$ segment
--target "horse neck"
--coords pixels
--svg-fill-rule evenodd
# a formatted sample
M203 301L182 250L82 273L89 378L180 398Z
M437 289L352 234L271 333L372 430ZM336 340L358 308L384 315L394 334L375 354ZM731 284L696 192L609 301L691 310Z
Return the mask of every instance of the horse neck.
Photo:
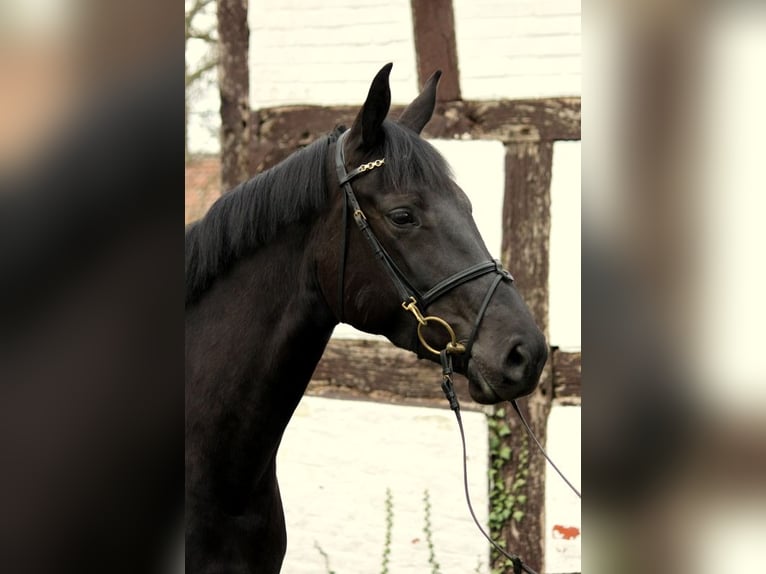
M211 288L187 314L187 398L187 429L196 424L196 438L214 450L225 441L224 449L236 459L253 461L254 466L249 465L242 480L253 480L266 468L275 455L282 433L299 401L322 354L336 321L326 304L316 283L310 229L288 229L275 240L239 262Z

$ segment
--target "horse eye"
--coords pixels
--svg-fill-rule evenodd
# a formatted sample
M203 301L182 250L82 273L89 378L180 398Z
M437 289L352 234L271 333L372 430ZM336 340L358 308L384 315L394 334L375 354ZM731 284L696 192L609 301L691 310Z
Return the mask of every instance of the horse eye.
M412 225L415 224L415 219L413 214L407 209L400 208L394 210L389 213L389 217L394 224L400 226Z

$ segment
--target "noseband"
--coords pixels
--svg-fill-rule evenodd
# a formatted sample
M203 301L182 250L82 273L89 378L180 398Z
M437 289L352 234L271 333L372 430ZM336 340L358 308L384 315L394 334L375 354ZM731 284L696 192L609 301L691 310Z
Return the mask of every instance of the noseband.
M417 321L417 333L419 341L426 350L438 356L442 351L432 346L425 338L422 328L433 322L442 327L451 339L444 350L450 354L463 354L470 359L470 353L481 323L496 289L503 280L513 281L511 274L496 260L483 262L473 265L442 280L424 293L420 292L405 275L377 238L359 204L350 182L371 170L385 166L385 157L361 165L350 172L346 172L344 148L343 144L348 130L338 137L336 144L335 163L339 184L344 191L343 202L343 223L338 284L338 306L341 322L344 315L344 284L346 261L346 249L349 209L355 222L391 280L398 294L403 309L413 314ZM497 274L483 300L469 337L466 343L459 342L455 331L447 321L437 316L424 316L423 312L435 301L458 286L490 273Z

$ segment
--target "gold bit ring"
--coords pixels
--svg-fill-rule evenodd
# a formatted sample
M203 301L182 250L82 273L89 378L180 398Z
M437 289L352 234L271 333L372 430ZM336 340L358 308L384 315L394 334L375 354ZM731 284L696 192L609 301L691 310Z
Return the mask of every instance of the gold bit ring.
M447 352L451 354L458 354L465 351L465 346L457 341L456 334L450 325L442 318L434 316L423 317L423 322L419 322L417 328L418 337L424 348L435 355L439 355L441 352L429 344L426 340L422 332L422 328L430 322L434 322L443 327L447 332L450 338L450 342L446 346Z

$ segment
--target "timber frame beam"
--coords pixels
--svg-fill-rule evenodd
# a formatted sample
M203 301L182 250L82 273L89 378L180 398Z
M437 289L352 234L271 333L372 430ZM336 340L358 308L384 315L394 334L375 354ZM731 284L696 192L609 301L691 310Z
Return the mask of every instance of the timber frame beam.
M331 339L307 389L307 395L356 400L368 400L392 404L424 406L439 408L446 407L446 401L440 387L441 379L440 366L428 360L416 358L412 353L395 347L387 341L338 339ZM552 388L554 404L580 405L581 379L581 352L563 352L553 347L549 360L551 368L546 368L542 376L541 387ZM454 383L463 410L485 411L485 407L470 400L467 379L455 374ZM548 384L552 375L553 385Z
M580 139L581 102L579 97L522 100L464 101L438 102L432 119L424 130L423 135L428 138L470 140L497 140L507 145L522 142L548 142ZM350 126L358 111L358 106L286 106L253 110L251 142L251 173L257 173L274 165L298 149L326 134L336 125ZM404 108L400 105L393 105L390 114L396 118Z

